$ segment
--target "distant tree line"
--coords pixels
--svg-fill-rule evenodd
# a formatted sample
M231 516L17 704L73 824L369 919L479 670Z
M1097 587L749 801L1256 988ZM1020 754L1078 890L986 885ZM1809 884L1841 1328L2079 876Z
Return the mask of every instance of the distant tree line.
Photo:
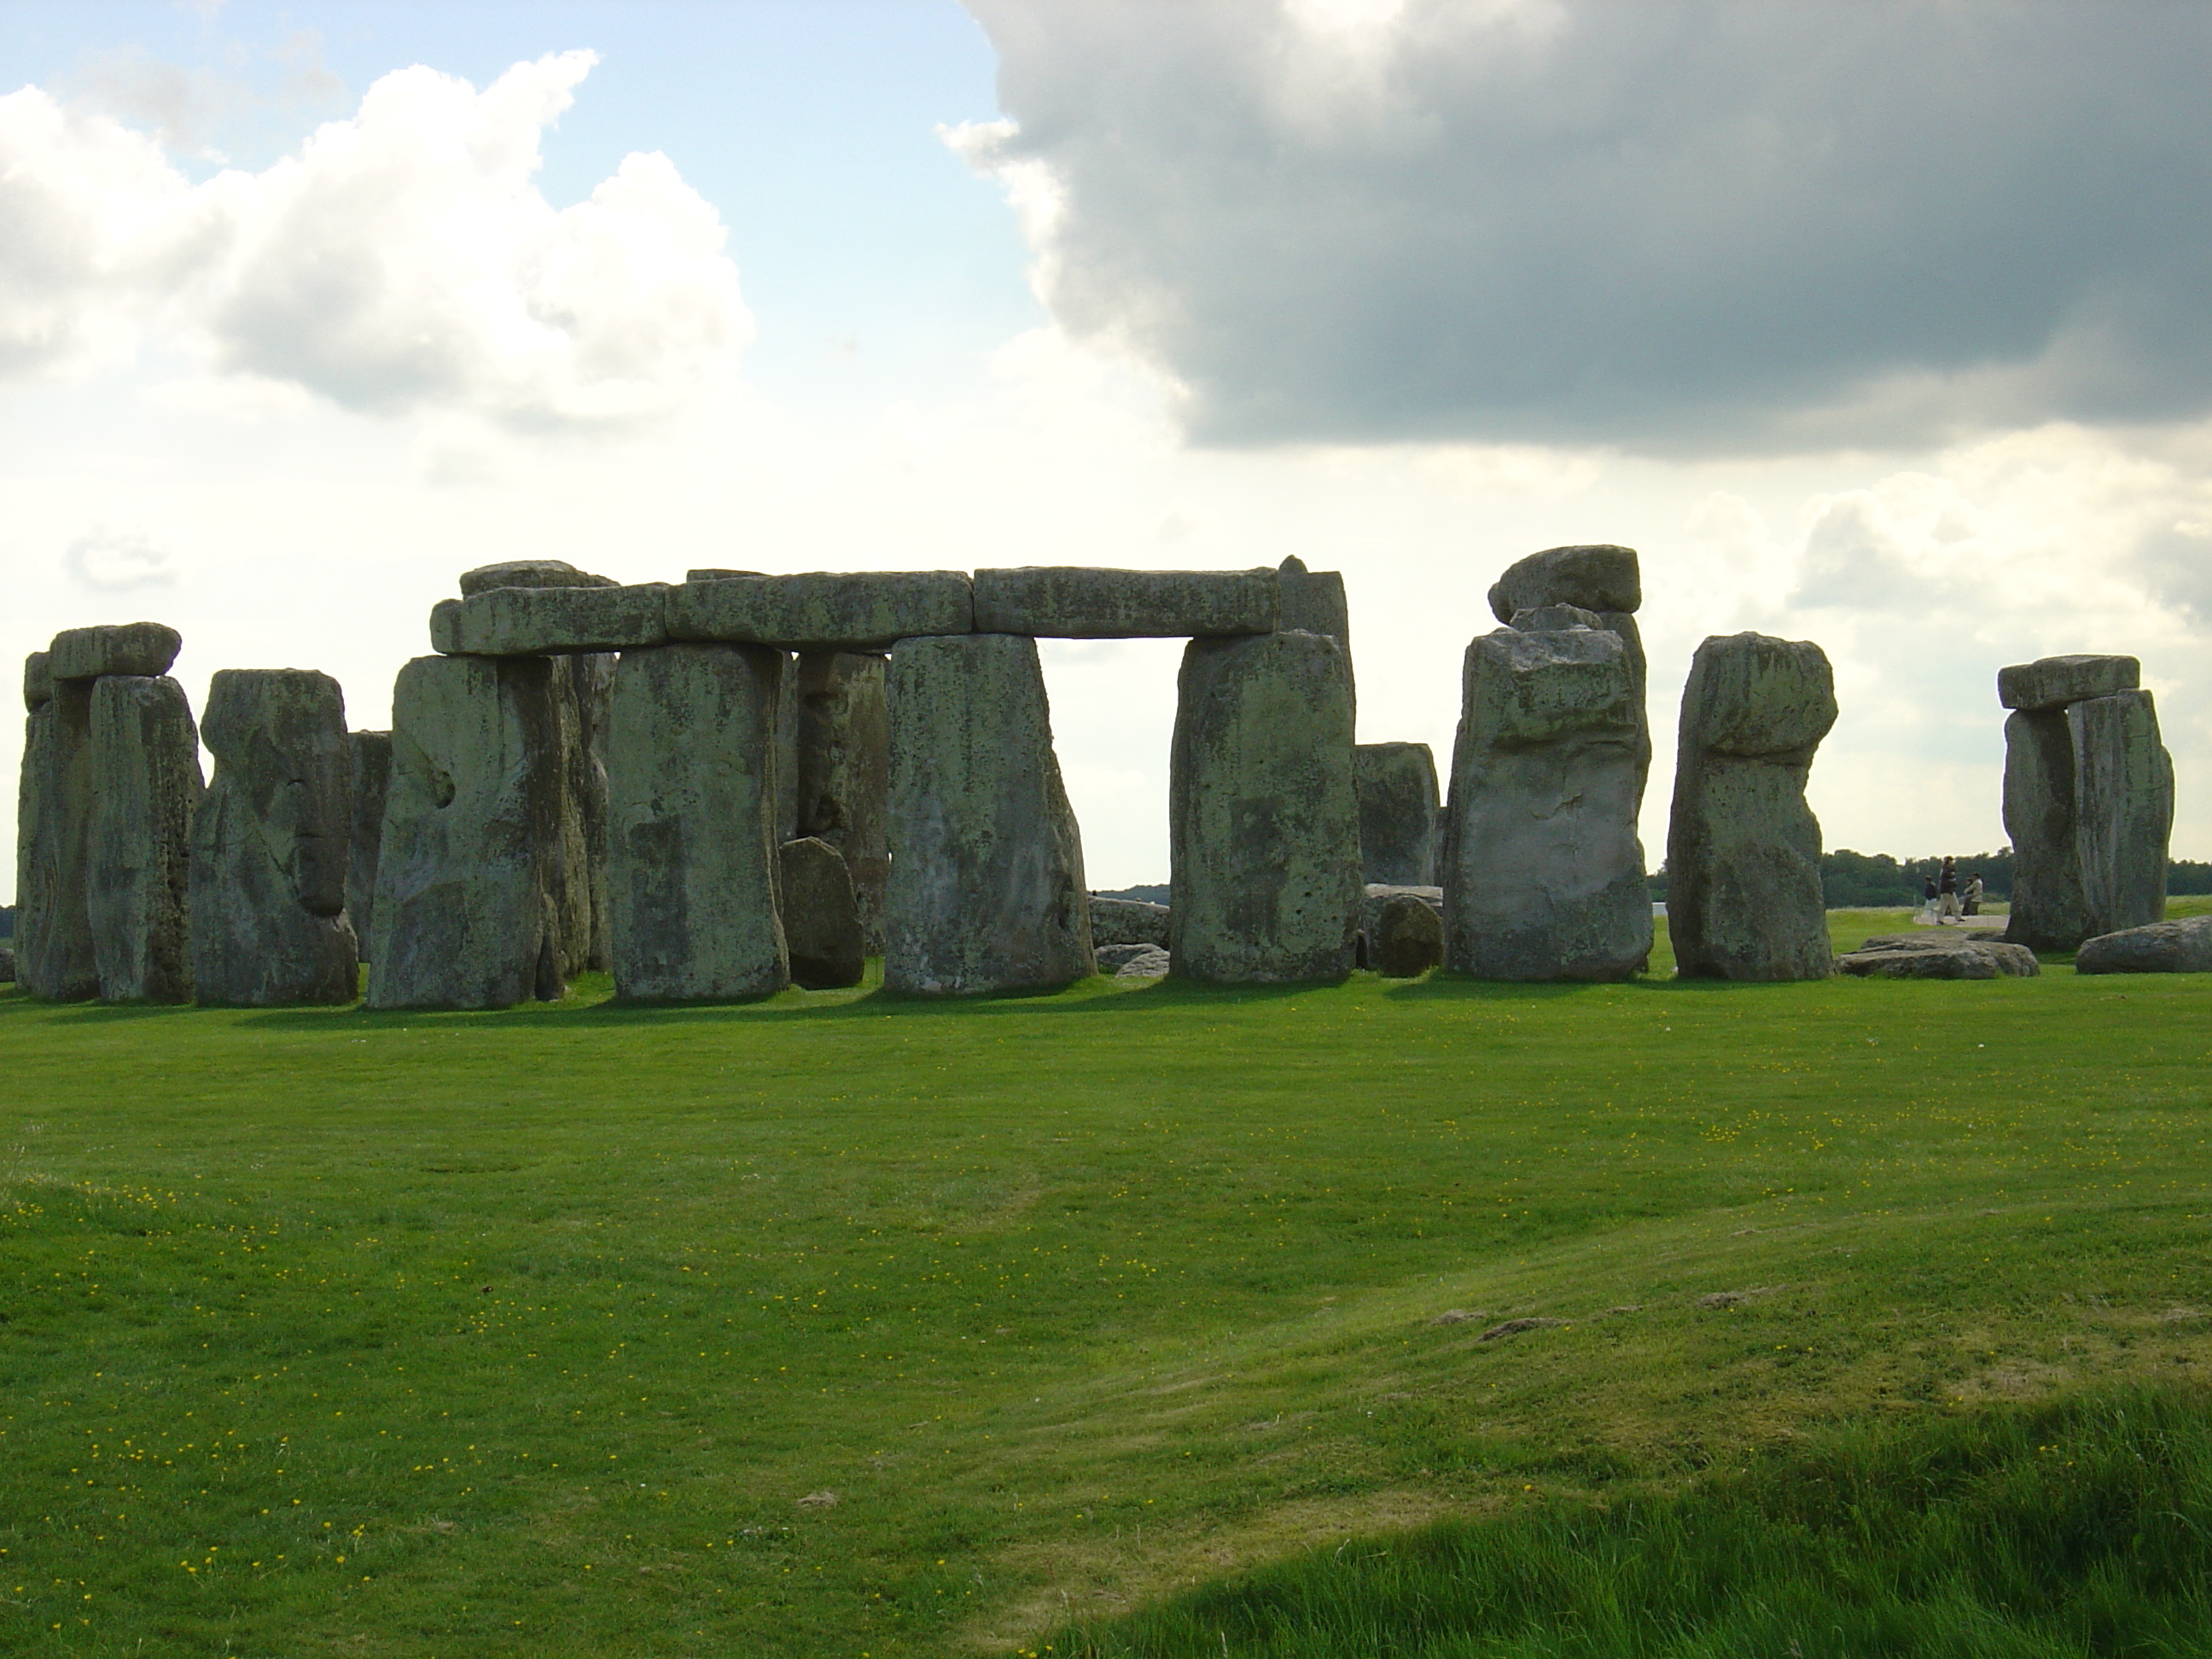
M1940 874L1941 856L1900 860L1884 854L1865 854L1846 848L1824 854L1820 862L1826 905L1829 908L1917 906L1923 900L1924 880ZM2014 866L2012 849L2008 847L1996 851L1956 856L1961 881L1969 874L1979 873L1988 898L2004 901L2010 896ZM2170 896L2212 894L2212 863L2180 860L2170 861L2167 890ZM1653 900L1663 901L1667 895L1664 868L1649 878Z

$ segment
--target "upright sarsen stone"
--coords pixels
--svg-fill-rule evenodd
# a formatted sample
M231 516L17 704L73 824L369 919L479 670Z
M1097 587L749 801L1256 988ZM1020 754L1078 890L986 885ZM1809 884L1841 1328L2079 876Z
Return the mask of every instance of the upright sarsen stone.
M216 770L194 825L191 872L193 964L197 998L204 1004L245 1006L350 1003L356 994L360 947L345 906L355 836L352 796L356 748L345 730L343 693L333 678L313 670L219 671L212 678L203 728Z
M92 812L91 705L93 681L55 681L43 671L41 652L27 669L27 698L37 698L29 712L19 787L15 938L18 984L33 996L56 1001L85 1000L99 994L99 975L88 908L87 861Z
M2151 692L2124 690L2069 704L2065 713L2074 762L2075 839L2085 914L2089 933L2099 936L2160 922L2165 915L2168 841L2173 814L2173 770L2162 743Z
M617 995L632 1000L682 1002L727 1000L771 994L787 984L791 975L776 901L774 735L783 653L758 646L693 642L624 653L616 668L607 752L610 813L608 875L611 969Z
M779 849L779 909L787 947L793 982L807 990L845 988L861 984L865 970L865 949L853 884L842 856L827 842L813 836L786 842Z
M110 676L93 681L90 707L92 805L88 856L88 908L101 1000L176 1003L191 1000L193 986L188 887L191 830L202 790L198 733L182 687L167 677Z
M879 955L883 947L883 908L889 870L888 813L890 733L886 690L887 659L879 655L845 653L804 653L798 658L796 827L800 836L819 838L839 852L849 873L867 952Z
M356 936L361 961L369 961L373 950L374 883L391 771L392 743L390 732L357 731L349 736L351 765L351 837L345 893L345 910Z
M2038 951L2071 951L2091 933L2084 901L2075 833L2073 738L2063 706L2056 709L2018 710L2005 721L2006 761L2002 785L2002 819L2016 860L2004 939Z
M1530 555L1510 566L1489 591L1488 600L1498 622L1520 629L1519 613L1569 606L1591 614L1588 626L1620 635L1632 680L1639 734L1638 807L1649 768L1651 747L1645 710L1648 675L1644 652L1634 614L1641 604L1640 565L1635 550L1614 544L1582 544L1557 547ZM1554 629L1566 625L1565 617L1531 620L1528 629Z
M1171 953L1176 975L1219 983L1285 983L1340 979L1353 967L1362 886L1357 805L1352 775L1352 725L1350 679L1342 651L1334 640L1301 631L1243 638L1194 640L1186 650L1180 676L1170 776Z
M1696 653L1683 694L1668 859L1669 930L1680 975L1755 981L1814 979L1828 977L1833 969L1820 871L1820 830L1803 796L1813 755L1837 718L1832 669L1818 645L1746 633L1707 639Z
M546 658L416 658L401 669L394 690L392 775L374 900L378 939L372 962L368 1001L370 1007L491 1008L562 994L564 778L556 665Z
M1580 627L1559 631L1498 630L1472 641L1464 659L1462 714L1455 742L1443 856L1444 963L1454 970L1489 978L1525 981L1621 979L1644 967L1652 942L1651 910L1636 825L1639 762L1637 684L1617 634Z
M1425 743L1393 742L1356 745L1353 750L1353 779L1358 805L1363 878L1365 883L1426 887L1437 884L1437 833L1439 811L1438 781L1431 750Z
M1052 746L1048 705L1035 641L1023 635L975 635L902 639L891 650L888 679L890 866L885 902L885 988L922 995L962 995L1059 988L1095 972L1079 836Z
M1334 571L1311 571L1297 556L1288 556L1278 567L1279 611L1278 629L1282 631L1303 631L1334 638L1343 653L1356 714L1356 675L1351 650L1347 598L1341 573Z

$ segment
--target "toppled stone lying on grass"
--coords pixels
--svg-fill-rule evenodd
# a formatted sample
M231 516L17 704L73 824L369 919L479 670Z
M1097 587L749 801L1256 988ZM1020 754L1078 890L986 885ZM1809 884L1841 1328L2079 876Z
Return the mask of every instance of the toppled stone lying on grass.
M1094 946L1094 955L1102 973L1112 972L1131 961L1164 948L1149 942L1139 941L1115 943Z
M1172 958L1170 952L1155 946L1144 946L1139 948L1120 963L1114 975L1116 979L1155 979L1165 977L1172 971Z
M1560 1318L1540 1316L1510 1319L1493 1325L1481 1333L1477 1340L1486 1342L1534 1330L1565 1327L1570 1322Z
M1089 900L1094 947L1141 945L1168 949L1171 912L1170 906L1093 894Z
M2039 964L2033 952L2023 946L1964 929L1940 929L1931 933L1871 936L1856 951L1835 957L1836 972L1863 977L1984 980L2004 976L2027 977L2039 975Z
M2084 941L2075 958L2077 974L2212 972L2212 915L2147 925L2096 936Z
M1441 964L1443 954L1443 923L1437 910L1422 897L1401 892L1382 900L1365 929L1367 966L1382 977L1413 978Z

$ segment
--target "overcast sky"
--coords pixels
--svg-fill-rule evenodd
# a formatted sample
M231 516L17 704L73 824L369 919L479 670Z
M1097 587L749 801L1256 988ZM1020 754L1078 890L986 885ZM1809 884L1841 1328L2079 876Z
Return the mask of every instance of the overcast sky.
M1999 844L1997 666L2063 650L2138 653L2179 765L2178 854L2212 857L2212 9L2197 5L1392 0L730 0L723 4L9 3L0 19L0 641L12 660L67 625L154 617L185 634L178 673L198 705L216 668L313 665L338 676L356 726L386 724L392 678L462 568L547 555L635 581L709 563L783 570L1059 562L1233 568L1297 556L1347 577L1363 738L1451 742L1462 654L1499 568L1541 546L1602 539L1641 550L1659 754L1644 829L1650 862L1662 853L1676 694L1698 640L1747 628L1820 642L1836 663L1843 714L1812 773L1828 844L1911 854ZM1048 645L1055 726L1094 885L1166 879L1165 773L1176 645Z

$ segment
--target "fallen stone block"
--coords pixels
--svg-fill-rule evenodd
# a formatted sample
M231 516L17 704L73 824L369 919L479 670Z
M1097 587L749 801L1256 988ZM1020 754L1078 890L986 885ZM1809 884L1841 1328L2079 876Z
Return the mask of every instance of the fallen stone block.
M1116 980L1158 979L1168 976L1172 972L1173 963L1170 952L1156 947L1141 947L1121 961L1115 971L1114 976Z
M1093 895L1088 898L1094 949L1147 945L1167 949L1171 914L1170 907L1140 901Z
M974 631L973 587L968 574L956 571L842 573L744 576L685 584L671 591L667 623L672 640L752 643L802 651L881 652L902 638L966 635Z
M465 599L441 600L433 609L430 625L432 647L441 653L498 655L595 653L659 645L667 639L667 583L630 586L507 587L489 589Z
M2212 972L2212 915L2145 925L2095 936L2083 941L2074 959L2077 974Z
M149 678L166 677L181 648L181 636L175 629L156 623L141 622L66 629L54 636L48 652L47 672L53 680L75 680L113 675Z
M2140 660L2131 656L2069 653L2001 668L1997 681L2000 705L2009 710L2039 712L2058 709L2074 702L2138 689L2140 683Z
M975 627L978 632L1073 638L1124 638L1256 635L1276 629L1279 605L1277 573L1265 569L1237 571L1149 571L1073 567L981 569L974 576Z
M1414 978L1441 964L1443 959L1443 927L1439 912L1424 899L1401 892L1382 901L1367 931L1367 966L1380 975L1395 978Z

